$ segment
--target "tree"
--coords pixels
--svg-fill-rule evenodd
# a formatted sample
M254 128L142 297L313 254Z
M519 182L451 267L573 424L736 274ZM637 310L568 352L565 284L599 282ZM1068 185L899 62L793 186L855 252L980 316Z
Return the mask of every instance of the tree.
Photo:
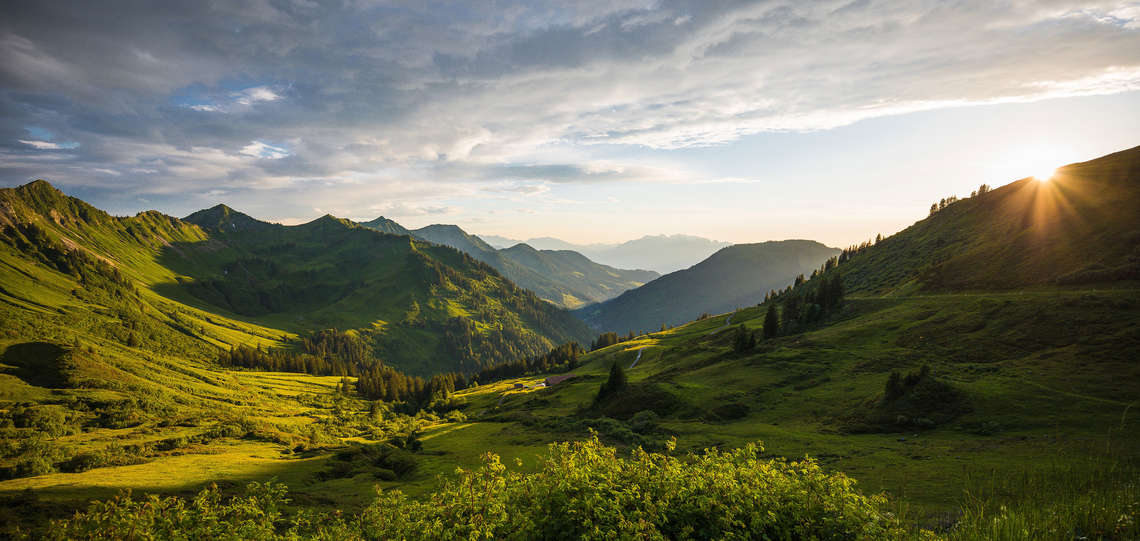
M737 327L733 342L733 350L738 353L743 353L753 349L756 345L756 340L755 333L747 331L742 323Z
M611 366L611 368L608 379L601 387L595 401L597 403L614 394L620 391L626 387L628 382L624 371L615 360Z
M763 332L765 338L772 338L778 335L779 329L779 317L774 302L770 303L765 318Z
M901 376L898 371L892 371L889 376L885 386L884 397L887 402L893 401L900 397L904 394L906 389Z

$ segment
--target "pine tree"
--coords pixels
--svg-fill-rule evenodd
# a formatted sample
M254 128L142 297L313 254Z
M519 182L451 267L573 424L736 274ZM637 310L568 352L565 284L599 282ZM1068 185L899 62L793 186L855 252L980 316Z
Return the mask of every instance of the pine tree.
M627 379L624 371L619 364L615 361L611 366L610 374L606 382L602 385L594 402L599 402L607 397L619 392L627 386Z
M733 342L733 350L738 353L743 353L750 349L750 333L746 330L743 324L737 326ZM754 337L752 339L754 345Z
M884 395L885 400L889 402L894 400L900 397L904 394L906 389L901 376L898 371L892 371L888 378L885 388Z
M765 338L772 338L778 335L779 329L779 317L774 303L770 303L765 318L763 332Z

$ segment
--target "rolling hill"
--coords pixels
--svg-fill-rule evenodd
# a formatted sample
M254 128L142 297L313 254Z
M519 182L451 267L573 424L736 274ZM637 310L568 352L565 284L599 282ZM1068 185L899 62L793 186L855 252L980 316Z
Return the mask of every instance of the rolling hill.
M719 313L759 303L769 291L787 286L800 274L809 273L827 259L840 253L815 241L788 240L751 244L740 244L721 249L707 259L690 268L665 275L639 288L629 291L614 299L580 309L577 313L595 328L606 331L624 332L629 329L644 331L657 329L663 325L675 325L695 319L703 313Z
M497 250L477 236L469 234L457 226L437 224L410 231L382 217L359 225L391 233L411 235L416 238L457 249L493 267L516 284L559 306L573 308L612 298L627 290L637 287L657 277L657 272L619 269L596 263L576 252L563 250L536 250L524 244Z

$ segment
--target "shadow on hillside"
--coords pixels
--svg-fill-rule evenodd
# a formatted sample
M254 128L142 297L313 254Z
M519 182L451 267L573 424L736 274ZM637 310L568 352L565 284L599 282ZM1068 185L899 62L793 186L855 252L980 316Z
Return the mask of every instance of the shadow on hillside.
M66 383L66 378L61 367L62 359L67 350L55 344L44 342L27 342L10 345L0 358L3 363L12 367L5 371L33 386L48 388L62 388Z

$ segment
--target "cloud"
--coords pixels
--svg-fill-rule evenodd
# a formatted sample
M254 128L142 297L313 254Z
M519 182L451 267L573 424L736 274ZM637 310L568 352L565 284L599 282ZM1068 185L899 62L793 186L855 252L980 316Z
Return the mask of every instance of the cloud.
M248 88L233 94L235 103L243 105L251 105L258 102L266 102L279 100L282 97L269 87L265 86L257 86Z
M42 150L55 150L63 148L59 144L51 142L46 141L28 140L19 140L19 142L37 149Z
M296 216L309 212L316 196L322 208L361 212L368 203L339 203L347 197L407 197L411 206L394 210L424 212L449 208L444 197L490 197L579 183L654 182L689 183L734 181L684 170L664 161L631 158L619 149L674 149L725 144L756 133L823 130L881 116L948 107L1120 92L1140 88L1140 4L1115 2L1001 2L909 3L836 0L709 3L693 0L594 0L579 2L506 2L490 6L388 2L161 3L142 9L127 3L100 4L107 17L89 17L86 3L47 2L0 8L0 179L13 184L34 175L131 194L200 194L214 188L286 208ZM58 139L20 131L34 125ZM101 168L120 175L90 175Z
M382 216L397 217L428 216L442 216L459 214L462 209L453 206L441 205L421 205L412 203L396 202L370 206L369 209Z
M260 141L255 140L244 146L240 151L241 154L252 157L257 158L274 160L284 158L291 154L283 147L271 145Z

